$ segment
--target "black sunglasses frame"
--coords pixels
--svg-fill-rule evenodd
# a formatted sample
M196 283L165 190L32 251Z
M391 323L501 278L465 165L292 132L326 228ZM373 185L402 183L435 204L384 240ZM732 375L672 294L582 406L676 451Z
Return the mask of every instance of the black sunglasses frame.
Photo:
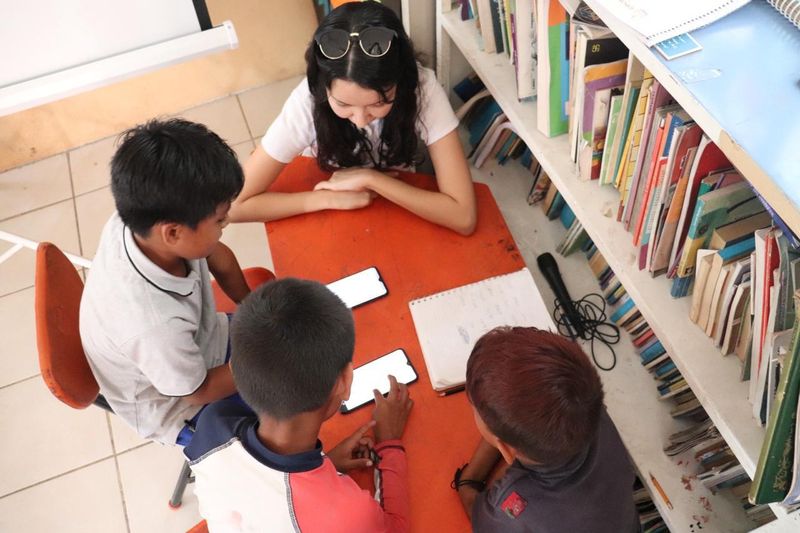
M377 58L382 57L388 53L391 48L392 41L397 37L397 33L393 30L380 26L375 26L366 28L360 32L353 32L349 33L345 30L341 29L331 29L326 31L315 37L315 41L322 55L328 59L333 60L337 60L347 55L350 49L351 44L354 39L358 40L359 46L364 54L372 58ZM388 42L382 53L378 54L370 53L365 46L361 36L362 33L369 30L380 30L385 31ZM340 35L347 35L347 45L342 53L338 55L330 55L323 47L321 40L324 36L334 34Z

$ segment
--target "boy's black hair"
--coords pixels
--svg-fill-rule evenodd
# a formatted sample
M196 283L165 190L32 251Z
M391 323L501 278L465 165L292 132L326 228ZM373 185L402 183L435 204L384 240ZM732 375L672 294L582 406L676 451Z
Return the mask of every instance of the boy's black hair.
M165 121L153 120L123 132L120 144L111 162L112 191L120 218L136 234L147 236L155 223L170 222L183 224L195 229L202 220L214 214L221 204L232 201L241 191L243 184L243 172L234 152L220 137L203 125L180 119L170 119Z
M238 308L231 324L231 366L235 382L242 399L259 414L264 414L280 420L288 419L298 414L319 409L329 400L337 378L352 360L355 338L354 325L351 312L339 298L323 285L315 281L286 278L264 284L245 298Z

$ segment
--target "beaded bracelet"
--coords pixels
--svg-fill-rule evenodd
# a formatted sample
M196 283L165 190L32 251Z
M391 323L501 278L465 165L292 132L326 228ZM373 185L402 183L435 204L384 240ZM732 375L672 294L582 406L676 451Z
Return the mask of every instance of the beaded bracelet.
M462 479L462 473L469 463L465 463L462 467L456 469L453 480L451 482L451 488L457 491L460 487L465 486L471 486L475 488L479 491L483 491L487 485L484 481L469 479Z

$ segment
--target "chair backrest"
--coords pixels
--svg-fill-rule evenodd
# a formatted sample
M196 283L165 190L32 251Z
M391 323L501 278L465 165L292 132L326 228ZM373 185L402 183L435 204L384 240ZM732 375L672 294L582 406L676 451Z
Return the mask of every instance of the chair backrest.
M99 386L91 371L81 344L79 329L79 311L83 285L82 279L73 265L54 244L43 242L37 247L35 282L35 317L40 369L43 379L52 393L61 401L74 408L84 408L92 404L98 396Z

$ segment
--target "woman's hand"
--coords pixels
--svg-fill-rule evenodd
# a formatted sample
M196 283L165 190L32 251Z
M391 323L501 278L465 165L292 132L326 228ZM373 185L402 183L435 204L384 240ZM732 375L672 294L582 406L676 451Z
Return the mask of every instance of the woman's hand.
M328 209L341 210L353 210L363 208L369 206L376 195L368 191L328 190L318 189L313 194L319 195L323 198L320 207L312 210Z
M357 167L357 168L342 169L334 172L328 180L320 182L315 186L314 190L349 191L370 191L375 180L385 175L396 177L397 172L390 172L382 173L374 169Z

